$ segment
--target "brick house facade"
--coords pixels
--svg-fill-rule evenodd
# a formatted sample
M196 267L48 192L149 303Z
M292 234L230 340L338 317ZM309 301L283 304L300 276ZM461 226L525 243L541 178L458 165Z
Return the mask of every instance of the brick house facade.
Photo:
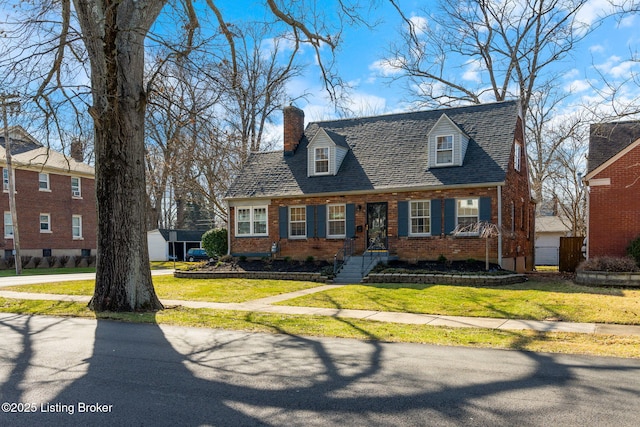
M452 234L457 225L481 222L497 224L501 235L489 239L490 260L508 269L523 271L533 267L534 209L530 196L524 136L517 101L440 110L313 123L304 128L304 113L294 107L286 107L284 113L284 152L253 153L227 194L230 253L235 256L260 257L270 255L273 248L278 257L330 259L350 241L355 254L368 250L383 250L402 260L435 260L442 256L450 260L485 259L486 241L475 233Z
M16 192L16 203L19 231L21 255L38 257L70 255L81 256L95 255L97 223L94 172L93 167L42 146L20 127L12 127L10 134L12 149L12 164L14 173ZM13 248L13 223L9 206L8 177L4 147L4 137L0 137L2 141L0 163L3 175L3 190L0 196L0 204L3 214L1 241L4 257L12 256Z
M588 163L588 171L584 179L589 188L588 197L588 210L587 257L606 256L625 256L627 248L632 240L640 236L640 163L640 121L635 121L593 124L590 129L590 137Z

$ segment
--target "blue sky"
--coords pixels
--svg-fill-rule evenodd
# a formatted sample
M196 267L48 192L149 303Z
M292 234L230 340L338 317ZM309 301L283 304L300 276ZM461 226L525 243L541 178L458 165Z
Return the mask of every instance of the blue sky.
M405 111L413 107L405 102L410 95L402 83L388 84L389 71L378 62L385 56L389 43L397 39L403 22L387 1L380 1L371 15L383 21L373 30L365 27L347 29L343 35L343 43L337 54L338 68L343 79L355 85L350 101L354 111L361 111L365 116L369 111L378 114ZM582 41L571 55L558 65L562 78L558 83L563 89L572 93L572 109L582 101L591 102L597 98L593 88L602 86L603 82L600 73L612 81L621 81L640 69L640 64L628 61L640 45L640 34L637 30L640 20L639 16L628 16L623 19L608 19ZM297 95L305 90L312 94L308 97L297 101L296 106L304 109L308 121L328 119L336 117L321 84L319 72L309 49L305 58L309 63L304 76L297 79L288 86L291 95ZM579 20L593 24L608 6L608 0L592 0L580 11ZM429 19L418 12L423 4L436 3L431 1L400 0L400 4L407 15L415 19ZM470 80L479 78L471 66L460 70L461 77ZM629 99L637 97L639 91L637 85L627 85L625 96Z

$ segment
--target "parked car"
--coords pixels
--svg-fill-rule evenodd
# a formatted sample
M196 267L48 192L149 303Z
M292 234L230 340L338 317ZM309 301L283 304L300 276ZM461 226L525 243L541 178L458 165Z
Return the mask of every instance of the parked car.
M209 262L214 261L214 258L209 256L205 250L203 249L197 248L193 248L188 250L186 258L187 261L192 262L202 260L211 261Z

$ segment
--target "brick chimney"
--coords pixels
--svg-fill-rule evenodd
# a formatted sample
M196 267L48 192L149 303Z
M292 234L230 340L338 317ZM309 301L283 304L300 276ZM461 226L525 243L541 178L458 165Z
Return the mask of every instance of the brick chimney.
M288 106L283 109L284 121L284 155L287 156L293 155L304 133L304 111L293 106Z
M82 142L77 138L74 138L71 143L70 150L71 157L75 160L79 162L83 162L84 153L82 152L84 151Z

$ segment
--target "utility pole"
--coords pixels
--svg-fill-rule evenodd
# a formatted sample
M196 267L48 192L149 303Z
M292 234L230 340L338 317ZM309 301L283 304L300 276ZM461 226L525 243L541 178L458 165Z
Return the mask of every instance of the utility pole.
M14 254L16 275L20 275L22 271L18 227L18 222L15 195L15 185L12 165L11 146L8 128L7 111L8 109L12 115L18 113L20 108L20 103L15 99L19 96L14 94L9 95L3 93L0 97L0 103L2 107L2 111L4 124L4 138L5 146L8 181L9 202L12 221L14 246Z

